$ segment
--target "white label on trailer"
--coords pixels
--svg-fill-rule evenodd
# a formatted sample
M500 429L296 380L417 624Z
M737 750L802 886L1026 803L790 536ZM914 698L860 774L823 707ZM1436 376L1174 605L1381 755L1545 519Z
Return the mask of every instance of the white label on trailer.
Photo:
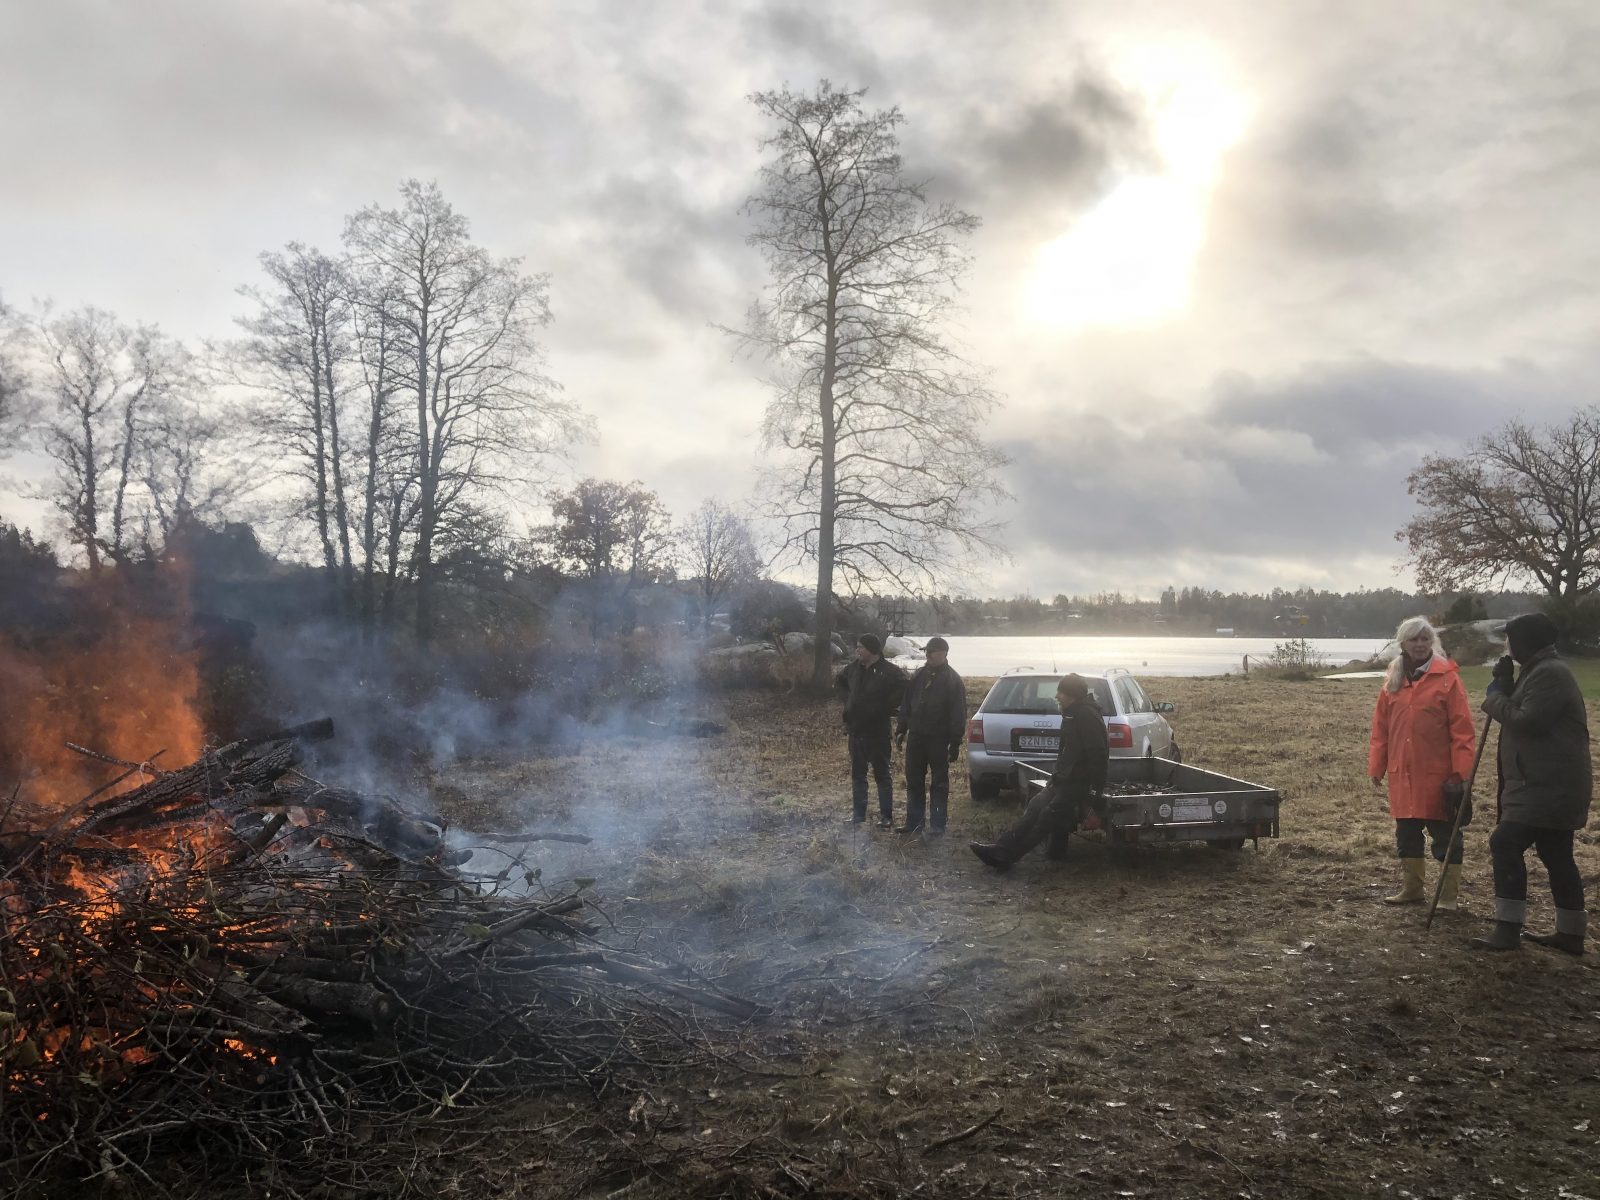
M1210 802L1208 798L1178 800L1173 807L1173 820L1178 822L1199 821L1208 821L1212 819L1212 811Z

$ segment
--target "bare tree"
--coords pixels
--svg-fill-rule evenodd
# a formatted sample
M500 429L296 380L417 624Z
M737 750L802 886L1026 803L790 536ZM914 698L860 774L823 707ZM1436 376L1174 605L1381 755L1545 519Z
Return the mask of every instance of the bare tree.
M1468 453L1458 457L1429 456L1408 479L1409 490L1423 510L1395 535L1407 543L1421 589L1432 593L1503 585L1508 580L1532 581L1550 597L1570 601L1600 592L1600 407L1591 406L1574 414L1566 423L1539 430L1515 420L1479 440Z
M633 595L640 586L666 578L671 572L673 540L670 519L658 496L635 481L627 484L590 478L582 480L569 492L557 494L552 501L553 524L543 533L559 568L581 583L593 631L625 623Z
M758 577L761 563L749 522L713 497L703 502L683 523L678 536L684 574L695 583L699 595L703 630L709 633L712 616L722 602L740 585Z
M554 385L540 373L536 334L549 320L546 277L523 275L519 259L494 259L469 240L468 224L444 198L437 184L403 183L400 208L368 207L348 220L345 240L357 268L366 277L388 280L394 289L390 311L405 347L398 378L412 405L416 493L415 528L410 557L416 585L416 633L423 642L431 639L435 620L435 539L446 514L481 490L509 482L518 471L527 472L546 456L558 452L581 430L573 409L559 398Z
M44 494L66 518L68 542L82 550L92 573L98 573L106 561L125 562L131 552L130 532L140 527L149 496L143 485L148 472L149 420L171 403L189 375L189 356L182 347L150 326L129 327L104 310L86 308L58 316L45 309L31 324L33 386L43 415L42 448L56 465L55 480Z
M229 416L187 388L175 387L146 410L139 456L139 478L148 501L143 520L145 542L165 546L186 519L220 519L232 503L249 490L247 473L234 469L227 459L231 436Z
M17 445L30 412L30 394L23 384L22 369L16 357L17 346L23 336L22 324L17 313L7 305L0 295L0 455L7 453Z
M319 251L291 242L282 253L262 253L259 261L269 281L267 289L244 287L240 292L255 302L255 312L238 320L248 336L233 348L245 379L267 401L254 409L257 427L265 439L264 449L279 459L288 451L287 468L303 479L307 490L296 498L296 512L313 518L325 568L341 583L340 596L349 597L353 575L350 505L347 494L350 457L341 428L341 407L346 403L352 359L352 306L347 278L340 264Z
M923 590L960 554L997 551L997 525L980 515L985 503L1005 495L994 474L1005 459L978 435L995 398L940 332L969 261L963 247L979 220L950 204L929 202L922 185L906 177L898 148L899 110L864 111L861 92L838 91L824 80L812 96L785 91L756 94L751 100L777 127L765 145L772 153L748 206L760 222L749 240L762 250L772 279L765 299L754 306L744 340L767 355L775 371L763 432L768 444L785 453L769 499L785 531L784 553L817 566L814 681L825 686L831 673L832 613L836 577L854 594L870 583L887 582L906 592Z
M379 617L378 578L384 578L383 613L386 621L391 620L405 533L416 510L416 458L402 421L404 414L400 403L407 348L396 307L401 289L394 278L370 272L364 276L352 272L353 320L365 415L361 541L360 612L363 626L370 631Z

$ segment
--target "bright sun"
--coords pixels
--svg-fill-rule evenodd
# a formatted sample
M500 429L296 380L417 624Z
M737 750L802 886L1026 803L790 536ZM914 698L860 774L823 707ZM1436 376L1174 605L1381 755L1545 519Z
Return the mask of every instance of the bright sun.
M1240 137L1248 117L1247 100L1229 88L1213 58L1201 46L1143 46L1118 60L1116 74L1138 91L1150 114L1156 160L1146 172L1126 177L1061 236L1038 250L1026 300L1027 311L1035 318L1058 328L1123 327L1152 323L1181 311L1188 305L1192 268L1204 240L1208 206L1222 156Z

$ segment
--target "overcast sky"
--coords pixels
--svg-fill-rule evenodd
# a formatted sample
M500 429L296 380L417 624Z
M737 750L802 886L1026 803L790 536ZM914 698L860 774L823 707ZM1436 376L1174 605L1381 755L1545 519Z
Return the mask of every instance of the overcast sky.
M576 453L571 472L643 481L682 514L709 494L739 502L757 480L763 386L715 323L738 325L764 278L741 208L761 159L762 126L748 93L827 78L903 110L907 163L981 219L960 338L1005 399L987 432L1009 455L1008 562L979 567L951 586L991 594L1218 588L1412 586L1393 532L1412 514L1404 479L1426 451L1452 451L1516 414L1541 423L1597 400L1600 303L1600 4L1554 2L1035 2L941 3L532 0L369 2L322 0L15 0L0 7L0 290L11 303L95 304L189 340L230 335L258 254L295 239L335 249L345 214L374 201L393 203L401 178L436 179L487 248L552 275L548 370L593 418L599 439ZM38 511L4 490L0 514L38 521Z

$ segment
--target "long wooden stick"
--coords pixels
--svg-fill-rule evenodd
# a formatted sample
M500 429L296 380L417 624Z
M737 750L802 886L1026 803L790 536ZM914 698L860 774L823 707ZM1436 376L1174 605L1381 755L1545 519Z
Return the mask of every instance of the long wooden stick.
M1462 817L1468 809L1476 776L1486 747L1492 717L1486 715L1482 731L1479 738L1471 774L1465 784L1452 826L1446 849L1446 869L1460 829ZM1425 923L1425 930L1430 929L1442 892L1446 872L1441 870Z

